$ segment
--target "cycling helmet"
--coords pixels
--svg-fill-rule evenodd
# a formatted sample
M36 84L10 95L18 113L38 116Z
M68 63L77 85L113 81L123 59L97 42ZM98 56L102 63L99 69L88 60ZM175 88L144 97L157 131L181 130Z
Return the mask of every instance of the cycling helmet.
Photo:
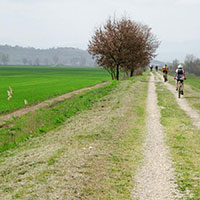
M180 63L178 66L178 69L182 69L183 67Z

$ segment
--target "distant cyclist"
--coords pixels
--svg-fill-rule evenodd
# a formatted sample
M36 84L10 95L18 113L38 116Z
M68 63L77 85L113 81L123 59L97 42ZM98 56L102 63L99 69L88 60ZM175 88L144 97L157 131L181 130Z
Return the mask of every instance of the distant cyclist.
M158 66L157 65L155 67L157 73L158 69Z
M162 68L164 80L167 81L168 67L168 65L164 65Z
M150 70L152 73L153 67L153 65L150 65Z
M186 80L186 77L185 72L182 65L180 64L179 64L176 70L175 78L177 82L176 84L177 86L176 85L176 90L178 90L178 82L180 81L182 84L182 96L184 94L183 90L184 92L184 80Z

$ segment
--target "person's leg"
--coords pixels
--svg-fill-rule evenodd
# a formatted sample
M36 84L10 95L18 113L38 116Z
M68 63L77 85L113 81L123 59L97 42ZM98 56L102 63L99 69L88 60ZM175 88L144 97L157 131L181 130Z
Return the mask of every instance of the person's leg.
M182 90L184 90L184 81L182 81Z

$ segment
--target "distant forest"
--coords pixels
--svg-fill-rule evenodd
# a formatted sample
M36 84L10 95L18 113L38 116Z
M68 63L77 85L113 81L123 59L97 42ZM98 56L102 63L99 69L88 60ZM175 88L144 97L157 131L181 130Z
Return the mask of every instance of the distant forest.
M31 47L25 47L4 45L0 45L0 65L35 65L37 66L42 65L63 66L94 66L96 65L94 61L87 51L75 48L66 47L62 47L45 49L38 49Z

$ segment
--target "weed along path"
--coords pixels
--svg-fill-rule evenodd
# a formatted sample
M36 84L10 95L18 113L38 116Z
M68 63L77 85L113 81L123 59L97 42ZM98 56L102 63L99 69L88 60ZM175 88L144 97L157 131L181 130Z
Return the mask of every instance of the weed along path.
M22 144L17 148L8 152L4 152L0 156L0 199L12 200L13 199L42 199L49 200L53 199L66 200L76 200L80 199L89 200L97 199L101 200L108 199L121 199L132 200L131 193L134 186L134 181L132 177L135 172L142 157L141 153L142 145L144 142L145 131L143 127L145 126L145 116L148 82L149 76L147 75L135 77L135 80L127 80L120 82L110 94L96 101L92 108L84 111L68 119L64 125L58 129L45 134L45 135L32 138Z
M184 97L178 98L177 94L177 90L176 92L175 87L168 83L165 83L165 85L170 92L174 95L177 103L181 109L185 111L188 116L190 117L193 124L195 126L200 130L200 115L196 110L192 108ZM159 73L159 77L162 78L160 74Z
M16 111L15 112L0 116L0 127L4 125L6 120L12 120L13 117L18 117L24 115L29 112L32 111L36 110L43 107L48 106L54 103L55 102L62 102L64 99L69 98L73 95L76 94L78 94L82 92L87 90L96 88L101 87L107 84L107 82L105 82L103 83L97 84L97 85L85 88L81 88L83 89L73 91L60 96L50 99L36 105L28 106L23 108Z
M174 180L174 174L172 166L172 162L169 154L169 150L165 143L165 137L163 133L163 129L160 123L160 111L157 104L157 97L155 87L154 77L152 73L149 85L147 103L147 122L146 126L147 128L147 132L146 141L144 147L144 159L141 167L135 177L136 181L136 186L133 192L133 198L140 200L172 200L176 199L175 194L179 194L176 189L176 185L173 180Z

